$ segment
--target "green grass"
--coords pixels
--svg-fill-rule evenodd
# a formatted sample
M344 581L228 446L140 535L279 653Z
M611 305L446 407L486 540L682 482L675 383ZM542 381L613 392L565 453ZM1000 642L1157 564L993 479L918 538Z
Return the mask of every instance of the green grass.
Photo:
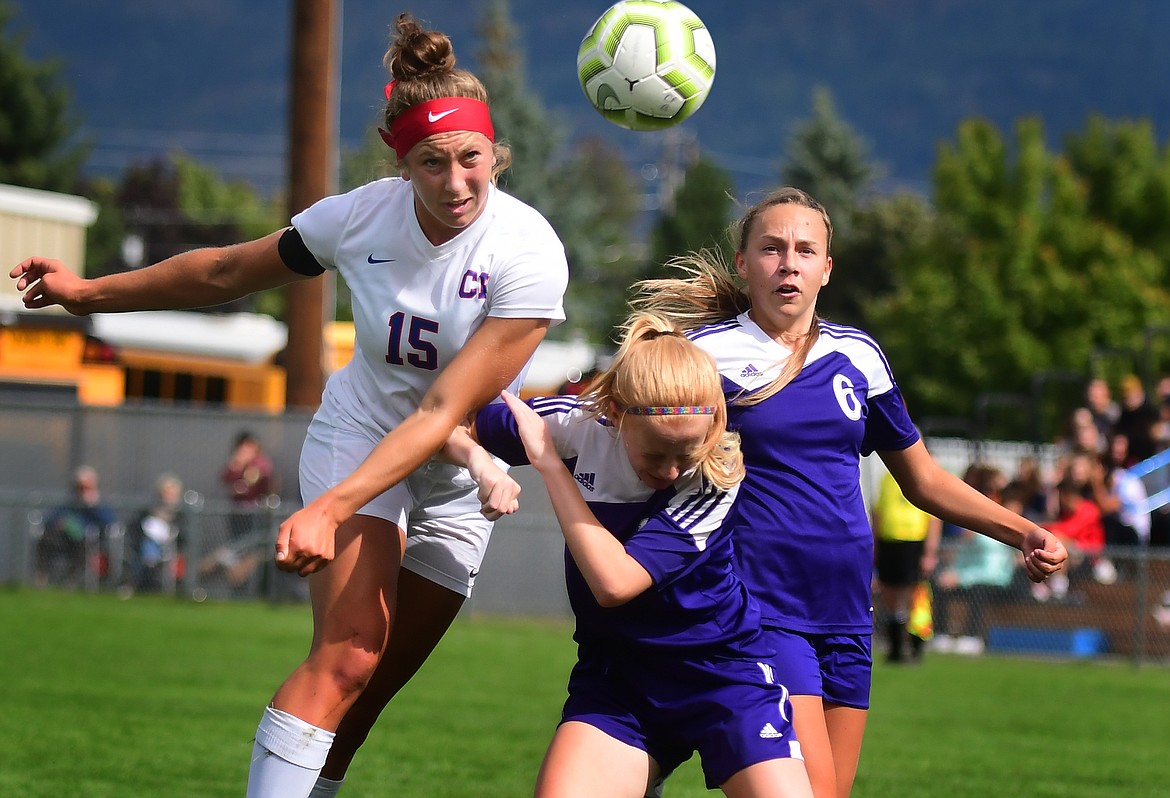
M0 593L0 678L6 700L0 713L0 795L33 798L237 797L243 794L252 737L262 708L281 679L303 656L311 632L307 608L238 602L197 604L139 597L124 602L112 597L18 591ZM854 798L914 797L977 798L998 795L1074 798L1162 796L1170 793L1170 672L1161 667L936 656L916 668L876 668L874 702ZM527 795L556 720L574 653L567 624L476 617L459 620L425 668L388 709L351 769L343 797L449 798L516 798ZM667 798L707 795L694 759L668 782Z

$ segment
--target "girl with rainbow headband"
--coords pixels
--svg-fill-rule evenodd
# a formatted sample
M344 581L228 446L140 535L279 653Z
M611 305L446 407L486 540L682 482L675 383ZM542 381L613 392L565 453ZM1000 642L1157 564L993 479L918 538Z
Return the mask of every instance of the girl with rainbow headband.
M726 406L714 361L663 319L647 314L631 318L616 358L582 397L533 398L526 403L504 391L504 402L487 406L476 415L474 434L484 449L512 464L530 463L543 477L567 545L566 584L574 613L579 656L568 683L569 696L537 779L536 798L641 798L666 775L698 750L708 786L735 798L810 798L811 790L791 724L790 705L761 634L759 609L732 568L732 541L723 524L744 473L738 437L726 430ZM456 431L447 452L456 462L471 459L479 449L467 432Z
M733 228L734 262L725 264L714 252L691 253L672 262L683 273L637 283L632 307L667 317L687 330L691 341L715 358L729 404L729 425L744 435L745 476L736 506L726 521L739 553L736 569L762 607L764 629L791 694L795 724L816 798L848 798L856 774L870 701L873 623L871 586L874 560L873 536L861 487L861 457L877 453L911 502L924 511L1020 549L1028 578L1039 583L1062 568L1068 553L1055 536L985 496L942 468L930 455L912 421L889 364L877 341L860 329L820 319L816 300L834 272L831 219L823 206L802 190L783 186L748 208Z
M304 507L281 524L275 544L277 567L308 577L315 629L307 658L282 682L261 716L253 747L247 793L250 798L314 798L336 794L350 761L386 703L423 663L470 595L497 512L477 494L478 465L470 473L435 459L456 426L510 385L512 390L549 326L564 319L562 300L568 277L564 248L540 213L496 188L495 180L512 160L508 149L495 141L484 87L474 75L456 67L451 40L404 15L398 17L384 61L393 79L384 110L385 137L397 156L397 177L374 181L344 194L323 199L293 217L289 226L252 242L189 251L140 270L85 281L58 261L31 257L10 272L29 309L57 304L74 314L211 306L335 269L351 288L356 334L354 358L329 379L302 449L299 479Z

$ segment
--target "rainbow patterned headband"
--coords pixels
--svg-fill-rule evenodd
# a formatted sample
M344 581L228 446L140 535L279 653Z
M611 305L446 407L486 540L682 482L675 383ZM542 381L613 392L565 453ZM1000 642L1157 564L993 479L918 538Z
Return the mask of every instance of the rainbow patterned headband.
M669 416L692 415L713 415L716 411L716 406L642 406L622 408L624 413L637 416Z

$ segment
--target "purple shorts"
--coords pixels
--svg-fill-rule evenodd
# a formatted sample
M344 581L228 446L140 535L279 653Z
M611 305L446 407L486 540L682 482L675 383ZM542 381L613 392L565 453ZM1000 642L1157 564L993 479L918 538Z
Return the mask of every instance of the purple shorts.
M564 707L562 721L579 721L593 726L614 738L648 753L667 775L698 751L708 789L715 789L744 768L770 759L803 758L790 721L792 716L787 689L776 681L776 670L767 657L760 661L748 658L690 659L674 654L667 656L640 656L625 652L617 656L595 651L587 653L584 645L568 682L569 696Z
M765 627L764 632L767 642L776 653L775 659L781 679L792 695L819 695L827 702L860 709L869 709L872 674L872 634L817 635Z

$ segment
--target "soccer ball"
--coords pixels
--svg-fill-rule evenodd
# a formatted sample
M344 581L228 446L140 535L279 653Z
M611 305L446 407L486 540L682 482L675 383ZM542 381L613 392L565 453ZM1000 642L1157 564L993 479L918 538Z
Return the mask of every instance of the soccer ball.
M606 10L591 28L581 43L577 60L579 81L591 105L609 121L631 130L660 130L676 124L691 116L705 100L713 83L716 61L714 44L710 33L696 14L676 0L621 0Z

